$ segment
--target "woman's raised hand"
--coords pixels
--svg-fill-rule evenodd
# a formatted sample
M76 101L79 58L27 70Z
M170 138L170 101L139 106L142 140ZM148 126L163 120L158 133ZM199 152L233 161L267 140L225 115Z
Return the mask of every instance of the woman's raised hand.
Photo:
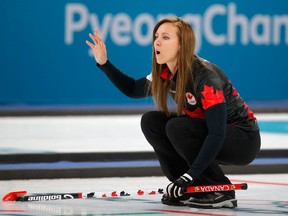
M106 47L98 31L98 29L95 29L94 34L94 35L90 33L89 36L92 39L93 43L92 43L87 40L86 39L86 43L93 51L94 57L97 63L101 65L105 64L107 61L107 52Z

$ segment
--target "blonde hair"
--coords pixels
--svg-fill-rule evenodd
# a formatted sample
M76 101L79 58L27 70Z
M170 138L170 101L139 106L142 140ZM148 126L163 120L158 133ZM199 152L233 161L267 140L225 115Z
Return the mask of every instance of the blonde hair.
M164 23L172 23L178 29L177 34L179 41L180 48L178 57L177 62L177 73L175 101L177 104L177 114L179 115L183 114L183 110L185 105L185 96L187 84L189 82L193 82L192 69L192 65L195 52L195 47L196 41L194 32L191 25L189 23L178 17L170 17L163 19L156 24L153 31L153 43L155 40L155 36L156 32L160 25ZM156 61L154 46L152 46L152 85L151 89L153 97L154 102L158 105L158 109L165 112L169 116L169 112L167 102L168 94L171 88L171 81L160 78L160 74L167 65L158 64Z

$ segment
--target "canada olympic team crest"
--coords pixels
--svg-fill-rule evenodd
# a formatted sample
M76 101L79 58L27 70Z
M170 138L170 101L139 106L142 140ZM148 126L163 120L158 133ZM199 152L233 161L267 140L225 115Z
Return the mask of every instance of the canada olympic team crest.
M192 93L188 92L186 94L187 102L191 105L195 105L197 102L194 95Z

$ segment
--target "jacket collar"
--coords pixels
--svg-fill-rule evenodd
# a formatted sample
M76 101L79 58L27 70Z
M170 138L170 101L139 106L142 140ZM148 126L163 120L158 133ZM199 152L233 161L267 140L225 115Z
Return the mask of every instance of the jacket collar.
M160 77L167 80L171 80L173 77L174 76L170 71L167 65L162 71L160 74Z

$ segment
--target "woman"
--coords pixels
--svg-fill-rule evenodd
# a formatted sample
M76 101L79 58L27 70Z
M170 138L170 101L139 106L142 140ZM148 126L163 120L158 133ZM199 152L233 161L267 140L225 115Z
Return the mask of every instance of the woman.
M148 142L152 145L158 158L164 174L171 182L167 187L162 199L162 204L173 205L185 205L198 208L218 208L222 207L233 208L237 206L237 202L234 191L223 192L219 193L213 192L197 194L183 194L183 189L190 185L231 184L230 180L225 175L218 164L235 165L246 165L254 160L260 148L260 138L258 125L253 113L239 95L226 76L216 65L201 58L195 54L195 36L191 25L177 16L160 20L153 29L153 49L152 74L137 80L123 73L111 64L107 57L106 47L96 29L94 35L90 34L93 44L86 41L93 51L98 66L121 91L128 96L134 98L152 96L160 111L151 111L144 114L141 120L141 128ZM168 95L177 103L176 112L169 110L167 103Z

